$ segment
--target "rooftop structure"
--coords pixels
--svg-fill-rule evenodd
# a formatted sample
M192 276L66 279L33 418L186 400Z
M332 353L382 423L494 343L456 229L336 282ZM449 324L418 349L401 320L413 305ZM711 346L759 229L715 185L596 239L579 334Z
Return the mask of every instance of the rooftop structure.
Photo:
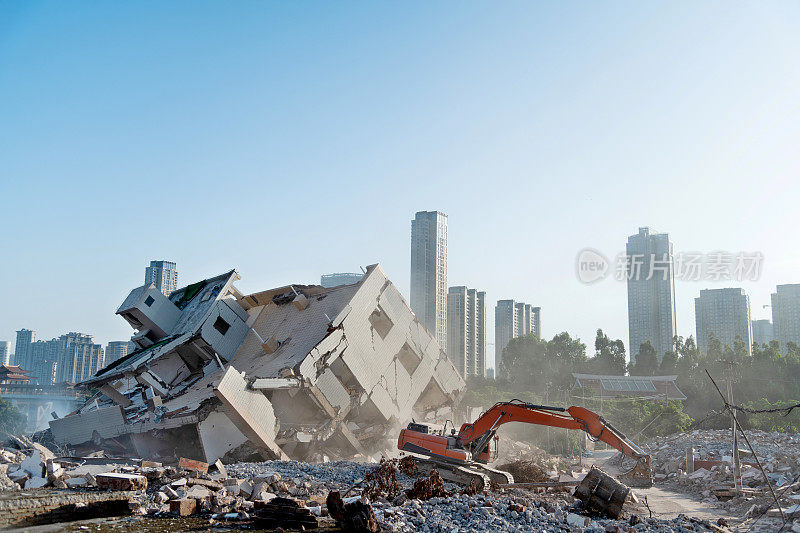
M575 379L573 390L578 389L582 390L587 389L592 391L592 397L605 399L623 396L630 396L648 399L661 400L685 400L686 396L679 389L676 382L677 375L663 376L636 376L594 375L573 373L572 375Z
M29 371L23 369L18 365L14 365L0 364L0 384L4 385L17 384L29 384L32 378L29 375Z

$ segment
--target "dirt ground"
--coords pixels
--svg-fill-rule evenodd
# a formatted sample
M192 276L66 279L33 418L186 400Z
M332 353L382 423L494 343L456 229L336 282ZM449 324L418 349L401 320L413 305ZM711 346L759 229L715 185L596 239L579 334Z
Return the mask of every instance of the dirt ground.
M642 512L645 516L648 512L648 506L654 517L665 519L671 519L680 514L705 519L713 519L724 518L733 524L740 521L725 510L704 502L694 496L662 488L657 485L647 489L639 488L632 489L640 501ZM594 464L610 474L615 475L621 472L619 466L610 460L618 453L614 451L601 451L595 452L594 456L587 459L587 464ZM646 496L647 500L647 506L643 504Z

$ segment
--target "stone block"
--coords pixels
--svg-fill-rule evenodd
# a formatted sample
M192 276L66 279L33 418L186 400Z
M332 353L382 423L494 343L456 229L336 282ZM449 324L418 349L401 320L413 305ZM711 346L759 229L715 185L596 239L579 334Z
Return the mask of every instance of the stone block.
M170 501L170 512L177 514L179 516L189 516L195 514L197 510L197 500L192 498L184 498Z
M147 480L145 476L135 474L113 473L105 473L96 476L95 479L98 486L105 489L114 490L146 490L147 486Z

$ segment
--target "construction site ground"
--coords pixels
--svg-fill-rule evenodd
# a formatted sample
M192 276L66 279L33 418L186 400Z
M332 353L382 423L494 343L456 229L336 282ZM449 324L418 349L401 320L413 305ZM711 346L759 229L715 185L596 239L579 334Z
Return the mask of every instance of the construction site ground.
M724 509L702 500L694 495L669 489L657 484L649 488L633 488L635 494L640 501L637 506L646 517L651 510L653 516L664 519L672 519L681 514L702 519L715 520L723 518L732 524L742 521ZM595 464L611 475L617 475L624 470L615 459L619 455L616 450L595 452L592 458L586 458L587 464Z

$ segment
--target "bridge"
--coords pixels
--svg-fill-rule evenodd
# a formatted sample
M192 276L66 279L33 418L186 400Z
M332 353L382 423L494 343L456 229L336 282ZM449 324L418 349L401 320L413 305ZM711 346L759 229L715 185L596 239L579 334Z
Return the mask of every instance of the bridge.
M60 384L49 386L16 383L18 384L0 384L0 398L10 401L27 419L25 431L32 432L47 428L47 423L54 418L51 413L55 412L60 418L81 406L88 397L85 393L77 391L71 384Z

